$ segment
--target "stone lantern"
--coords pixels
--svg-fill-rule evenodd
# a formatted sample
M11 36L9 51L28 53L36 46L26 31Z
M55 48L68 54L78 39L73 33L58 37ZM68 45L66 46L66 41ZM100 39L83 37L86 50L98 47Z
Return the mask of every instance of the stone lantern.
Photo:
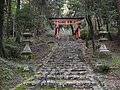
M28 56L32 54L32 52L29 45L31 42L32 33L28 32L28 29L26 30L27 32L23 33L23 38L24 36L23 40L23 44L24 42L25 46L22 52L21 51L21 55L25 55Z
M103 30L99 32L100 37L99 41L101 45L100 44L100 48L99 52L110 52L107 48L105 44L108 39L107 36L108 36L108 32L104 30Z
M108 40L108 32L106 30L102 29L101 30L99 33L99 37L100 37L99 41L100 45L99 51L96 59L97 61L95 65L96 70L99 71L101 70L101 66L102 67L108 63L112 58L112 55L108 49L106 45L106 41ZM107 72L107 71L106 70L106 72Z

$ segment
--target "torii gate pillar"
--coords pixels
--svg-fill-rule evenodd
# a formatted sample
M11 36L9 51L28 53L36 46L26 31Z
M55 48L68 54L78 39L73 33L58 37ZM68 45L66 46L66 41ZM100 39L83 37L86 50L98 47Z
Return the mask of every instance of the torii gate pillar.
M60 38L59 37L59 24L57 20L55 24L56 24L55 34L56 36L56 39Z

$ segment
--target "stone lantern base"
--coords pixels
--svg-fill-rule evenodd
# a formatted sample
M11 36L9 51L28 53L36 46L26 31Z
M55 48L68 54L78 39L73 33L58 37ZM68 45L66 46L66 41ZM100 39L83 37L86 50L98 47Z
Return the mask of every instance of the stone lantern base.
M110 53L110 52L107 48L105 44L101 44L99 52L103 53L101 52L106 53Z
M112 55L110 51L108 49L105 44L101 44L99 50L97 54L97 60L96 58L97 62L105 62L105 63L110 61L111 59L112 61Z

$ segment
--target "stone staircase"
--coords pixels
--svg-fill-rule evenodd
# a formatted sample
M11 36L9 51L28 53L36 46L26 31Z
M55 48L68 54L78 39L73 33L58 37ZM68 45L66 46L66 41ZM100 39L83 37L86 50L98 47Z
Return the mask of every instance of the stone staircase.
M27 85L28 89L26 90L33 90L34 87L39 84L39 83L46 75L50 70L50 74L48 76L47 74L47 79L43 81L39 87L46 86L44 87L49 87L49 86L53 87L57 87L61 88L66 87L72 87L72 89L71 90L102 90L102 89L97 82L93 78L93 73L88 69L90 69L86 63L84 59L84 56L82 52L84 44L84 43L81 42L81 40L76 40L78 41L68 41L64 43L59 45L57 49L54 51L52 56L47 60L46 59L46 63L38 69L35 76L27 82L23 84ZM41 89L43 88L39 89L35 89L38 90L47 90L46 89ZM58 89L61 90L68 90L70 89ZM51 88L50 90L52 90ZM56 88L55 90L57 90Z

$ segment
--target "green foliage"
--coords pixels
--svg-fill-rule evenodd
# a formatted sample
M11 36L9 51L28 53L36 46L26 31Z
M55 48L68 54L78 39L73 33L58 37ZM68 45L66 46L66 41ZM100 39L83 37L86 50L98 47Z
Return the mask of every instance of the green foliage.
M11 80L12 76L11 74L12 74L9 69L5 68L7 69L4 69L0 68L0 79L2 79Z
M88 32L86 30L82 30L81 33L81 39L85 40L88 35Z
M117 75L120 76L120 56L113 56L111 61L105 64L107 64L110 68L111 66L111 71Z
M74 88L70 86L60 87L53 86L49 86L48 89L49 90L74 90ZM37 90L42 90L40 89L45 90L46 90L46 86L43 85L41 88L37 88Z
M25 66L20 66L20 65L16 67L16 71L17 73L21 73L24 67Z
M12 6L11 7L13 15L14 13L15 15L16 9L16 1L12 1Z
M5 90L6 87L6 90L8 89L10 82L11 81L13 76L12 77L12 73L9 69L5 68L7 69L0 68L0 78L2 86Z
M30 71L25 72L24 73L23 68L17 68L16 72L22 76L22 77L26 79L34 75L34 72Z
M100 59L98 59L100 60L96 62L100 64L96 66L95 69L96 72L100 72L101 74L101 71L99 71L99 66L101 68L101 64L103 69L105 67L103 66L108 67L109 67L110 71L119 76L120 76L120 56L116 56L112 55L112 59L106 62L105 62ZM104 57L103 55L102 57ZM100 69L100 70L101 70L102 69Z
M97 55L97 56L99 59L110 58L112 57L112 55L108 53L102 53L102 52Z
M8 38L5 44L5 47L6 53L8 57L18 58L20 54L20 46L17 42L16 44L15 40L12 38L9 39Z
M22 85L18 87L17 86L15 90L25 90L25 87L26 86Z
M18 18L17 23L20 25L18 26L22 28L21 29L25 30L26 29L31 29L29 30L33 29L34 24L33 20L34 16L34 12L33 8L30 8L28 4L26 4L21 8L23 9L20 9L19 13L18 11L17 20Z
M12 70L9 68L8 67L5 63L4 61L6 60L3 60L1 57L0 60L0 83L2 88L4 88L4 90L8 90L10 86L11 87L13 85L9 85L13 82L11 82L14 78Z
M16 73L20 75L21 77L22 75L22 78L26 79L34 75L34 72L32 70L26 71L24 71L24 67L29 67L25 65L18 65L16 68Z
M96 72L105 74L109 72L110 68L107 64L101 64L97 66L96 66L95 70Z
M115 66L120 68L120 56L113 56L112 59L111 63L110 61L109 63L110 65Z

